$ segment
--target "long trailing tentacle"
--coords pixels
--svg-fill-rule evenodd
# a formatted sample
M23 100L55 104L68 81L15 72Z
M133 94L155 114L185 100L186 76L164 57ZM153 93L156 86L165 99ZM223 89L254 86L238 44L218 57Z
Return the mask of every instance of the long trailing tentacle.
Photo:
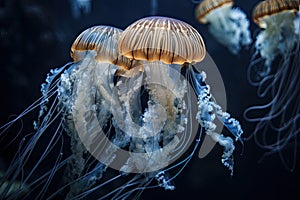
M235 119L231 117L229 113L222 111L221 107L216 103L213 97L210 92L210 87L205 82L206 76L205 72L197 73L193 66L190 66L189 69L192 82L194 88L198 96L198 112L196 117L201 126L204 127L206 134L210 136L214 141L219 143L220 145L224 147L224 151L222 157L222 162L225 166L229 168L232 176L233 172L233 163L234 165L233 156L233 152L235 148L234 143L231 137L226 137L219 133L215 132L217 126L214 121L217 115L218 120L232 133L235 138L235 141L239 141L242 142L241 136L243 132L239 122Z

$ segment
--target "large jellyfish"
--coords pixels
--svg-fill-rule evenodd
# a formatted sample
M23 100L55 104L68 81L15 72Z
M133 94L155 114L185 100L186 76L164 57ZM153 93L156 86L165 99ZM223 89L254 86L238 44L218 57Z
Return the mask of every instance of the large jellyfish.
M36 132L28 135L23 139L11 164L1 178L1 197L9 199L19 198L78 199L84 198L91 199L115 199L138 198L144 189L162 187L167 190L175 189L172 180L180 173L190 160L199 145L203 135L207 135L224 148L221 162L233 172L233 152L235 147L233 138L216 132L216 123L217 119L227 127L236 141L241 140L242 130L238 121L222 110L210 93L210 87L205 82L206 73L197 71L194 64L203 60L206 53L205 46L199 33L187 23L174 19L163 17L150 17L139 20L131 25L123 32L119 29L107 26L98 26L90 28L80 34L72 45L71 54L74 62L51 71L42 87L43 97L27 109L19 117L0 128L6 129L33 109L40 105L40 113L35 125ZM191 146L191 152L185 159L181 156ZM17 181L21 182L11 193L12 185ZM56 124L55 132L46 131ZM66 147L70 147L69 154L65 151ZM1 138L6 135L2 131Z
M244 12L238 8L232 8L233 4L233 0L204 0L196 7L195 14L197 21L203 24L208 24L208 27L211 34L216 38L218 42L225 46L229 49L231 53L236 54L240 51L241 47L246 47L252 43L251 35L249 29L249 22Z
M252 135L259 146L268 151L266 155L272 154L278 152L285 166L290 169L295 168L297 141L297 136L300 130L300 125L299 121L300 113L299 95L300 91L299 83L300 77L299 65L300 54L299 47L300 43L299 26L299 12L300 0L268 0L259 3L253 11L253 20L262 29L256 37L254 54L248 70L248 79L251 85L256 86L258 96L265 99L266 103L250 107L246 109L244 115L246 119L257 124ZM286 147L293 150L293 162L288 164L288 162L283 155L282 150Z

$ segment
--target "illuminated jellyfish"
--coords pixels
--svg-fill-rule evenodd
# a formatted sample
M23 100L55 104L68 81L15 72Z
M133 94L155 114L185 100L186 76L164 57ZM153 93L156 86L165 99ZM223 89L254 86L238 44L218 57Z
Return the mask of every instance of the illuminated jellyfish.
M205 54L205 46L199 33L193 28L187 24L181 21L169 18L161 17L150 17L139 20L128 27L122 34L119 43L119 50L122 55L134 60L147 61L143 63L144 70L148 79L156 79L159 74L164 81L172 81L173 78L169 80L168 77L174 77L170 74L175 73L170 68L176 71L186 70L186 79L191 81L192 87L198 99L198 112L196 117L201 126L211 138L225 148L222 158L222 163L232 171L233 169L233 159L232 154L234 149L234 145L232 139L219 134L215 132L216 126L214 122L216 116L233 134L236 140L240 140L242 132L239 122L232 118L231 119L229 114L222 111L221 107L217 105L210 93L210 88L205 82L206 75L205 72L198 72L193 65L203 59ZM159 92L157 87L155 87L155 99L162 101L165 99L161 95L165 90ZM190 91L183 88L179 92L187 92L188 97L192 95ZM187 101L187 109L193 109L191 102ZM163 69L167 70L165 75ZM179 82L179 78L174 79Z
M2 128L6 128L35 107L40 104L39 120L35 123L36 133L29 137L28 143L24 140L12 164L2 178L0 184L6 184L1 197L14 198L24 195L28 198L53 199L57 198L76 199L88 198L107 199L139 198L143 189L161 187L167 190L174 190L173 180L189 162L198 147L204 133L225 148L221 162L233 172L233 152L235 148L233 138L215 132L217 119L229 129L236 140L241 140L242 130L238 121L232 118L219 107L210 93L210 88L205 82L205 72L198 72L193 64L202 61L206 53L205 46L199 33L187 23L166 17L150 17L136 21L123 32L116 28L105 26L92 27L80 34L72 45L71 56L74 61L61 68L51 71L42 87L43 97L16 119ZM47 144L38 144L39 140L46 136L46 129L54 124L55 118L59 123ZM64 157L63 150L65 140L63 136L64 131L69 136L71 155ZM7 181L21 180L20 187L12 194L8 192L10 186ZM191 154L180 161L176 160L193 144ZM48 170L42 170L43 174L34 175L42 165L46 161ZM28 172L25 167L32 158L36 160ZM52 153L56 155L53 163L47 160ZM52 152L55 146L61 147L58 152ZM41 156L34 156L35 150L41 152ZM197 110L197 114L192 115L193 110ZM200 133L196 131L200 123ZM22 189L26 184L26 192Z
M5 198L8 199L23 198L30 199L34 197L42 199L46 197L52 198L56 198L63 194L64 197L69 198L91 187L96 180L101 178L102 173L107 168L100 163L92 160L92 156L87 154L85 147L80 141L74 125L74 118L72 114L74 104L81 99L93 96L102 99L105 105L105 99L110 97L111 84L116 70L134 66L134 62L118 56L117 43L121 30L113 27L105 26L96 26L86 30L80 34L71 47L71 56L74 62L68 63L64 66L50 71L44 84L41 89L43 96L26 109L26 110L15 119L1 127L1 138L5 137L5 131L24 116L40 106L38 120L34 122L35 133L26 135L22 140L19 146L19 150L11 164L4 174L0 176L1 199ZM71 150L72 156L64 156L65 141L64 132L70 137ZM82 87L89 83L90 88L83 95ZM103 115L100 120L105 120L107 118L104 107L101 111ZM77 96L78 91L83 97ZM79 84L81 79L85 84ZM16 189L16 182L20 183ZM96 105L91 103L91 108ZM97 103L101 104L101 100ZM94 139L91 135L90 139ZM13 193L10 191L14 189Z
M251 35L249 29L249 22L245 14L238 8L232 8L233 0L204 0L196 7L195 14L197 21L203 24L207 24L208 22L208 27L211 34L216 38L218 42L227 47L233 54L237 54L243 46L246 47L252 42Z
M284 164L287 168L293 169L296 159L294 153L294 162L291 168L286 165L288 165L282 153L283 148L290 146L294 146L294 151L296 150L297 142L297 136L300 130L299 122L300 112L299 95L300 91L299 82L299 66L300 62L299 39L299 12L300 0L268 0L259 3L253 11L253 21L262 29L256 37L254 54L248 70L248 79L251 85L257 86L258 97L266 99L267 103L260 105L250 107L245 110L244 116L249 121L258 123L252 135L258 145L267 151L266 155L272 154L278 152Z

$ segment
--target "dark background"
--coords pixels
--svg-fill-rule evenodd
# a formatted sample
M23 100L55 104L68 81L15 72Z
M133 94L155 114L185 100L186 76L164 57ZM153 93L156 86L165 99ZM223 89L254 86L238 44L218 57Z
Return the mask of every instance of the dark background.
M92 0L92 11L88 14L75 19L72 15L70 2L66 0L23 0L0 0L0 106L1 124L5 123L11 114L18 114L40 96L40 86L44 81L49 70L63 65L71 60L69 55L70 47L74 40L83 30L94 25L111 25L123 29L136 20L151 14L150 0ZM160 188L146 191L142 194L141 199L230 199L300 199L300 165L298 156L296 168L292 173L283 167L282 162L277 154L265 158L262 162L257 162L263 154L262 150L257 147L253 141L247 141L244 146L244 151L241 156L242 149L239 144L235 156L235 167L234 176L230 177L230 172L220 163L221 148L217 147L207 156L200 160L196 155L174 182L176 187L176 191L165 191ZM250 60L250 50L243 50L237 55L232 55L226 48L222 46L209 34L207 26L198 24L194 17L194 10L196 6L189 0L158 0L158 8L157 15L172 17L188 22L200 32L205 41L207 50L217 65L222 75L227 93L227 110L241 122L246 136L251 134L255 125L243 120L243 110L252 105L262 103L256 96L256 89L249 85L246 79L246 70ZM258 0L236 0L234 5L241 8L249 17ZM24 131L32 130L32 123L34 115L28 121L24 120ZM251 20L251 27L252 35L259 29ZM293 151L286 151L284 155L289 156ZM6 159L1 159L2 165Z

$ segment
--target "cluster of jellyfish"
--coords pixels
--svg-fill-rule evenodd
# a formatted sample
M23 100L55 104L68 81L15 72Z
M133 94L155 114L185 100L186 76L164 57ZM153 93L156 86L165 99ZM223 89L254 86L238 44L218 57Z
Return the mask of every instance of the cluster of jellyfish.
M206 82L206 73L197 69L196 65L206 57L206 49L201 35L187 23L167 17L147 17L134 22L123 31L111 26L94 26L82 32L74 42L71 48L72 62L51 71L41 89L42 97L35 102L16 118L1 127L1 137L5 137L6 131L30 112L40 108L38 118L34 124L35 132L27 135L21 140L16 154L8 168L0 177L0 198L11 199L21 198L52 199L62 198L69 199L95 198L100 199L115 199L138 198L145 189L161 187L167 190L175 189L173 181L189 162L201 145L203 136L209 137L224 148L221 161L233 174L235 142L240 141L243 133L239 122L233 118L219 106L210 91L210 87ZM220 121L233 135L225 136L217 131L217 125ZM189 154L183 157L187 149L191 149ZM69 154L64 153L69 146ZM47 142L40 142L46 138Z
M279 153L285 167L290 170L294 169L296 164L297 136L300 131L300 125L299 121L300 113L299 95L300 91L299 83L300 49L299 19L300 15L299 10L300 4L300 0L267 0L258 3L253 11L253 21L262 29L258 33L254 45L254 50L247 75L250 84L257 87L257 95L265 100L265 104L251 106L245 110L244 115L246 120L257 123L254 131L248 139L253 137L258 145L262 148L266 150L265 156L276 153ZM290 149L293 153L291 159L287 160L283 152L284 149Z
M258 3L253 10L253 20L261 29L255 37L253 43L252 57L248 68L247 75L249 83L257 88L257 97L264 99L265 104L251 106L245 110L244 117L247 121L256 123L255 129L250 136L243 139L247 140L254 138L259 147L267 151L263 157L275 153L279 153L285 167L291 170L295 168L296 161L297 141L297 136L300 131L299 121L300 113L299 94L300 90L299 83L299 75L300 53L299 49L300 41L299 28L300 24L299 15L300 0L266 0ZM195 16L198 22L204 24L208 24L209 31L220 43L228 48L231 53L236 54L240 51L242 47L248 47L252 42L251 35L249 29L249 21L244 13L238 8L233 6L233 0L205 0L201 1L192 1L198 4L195 10ZM286 160L282 150L286 148L293 150L293 155L292 162Z

